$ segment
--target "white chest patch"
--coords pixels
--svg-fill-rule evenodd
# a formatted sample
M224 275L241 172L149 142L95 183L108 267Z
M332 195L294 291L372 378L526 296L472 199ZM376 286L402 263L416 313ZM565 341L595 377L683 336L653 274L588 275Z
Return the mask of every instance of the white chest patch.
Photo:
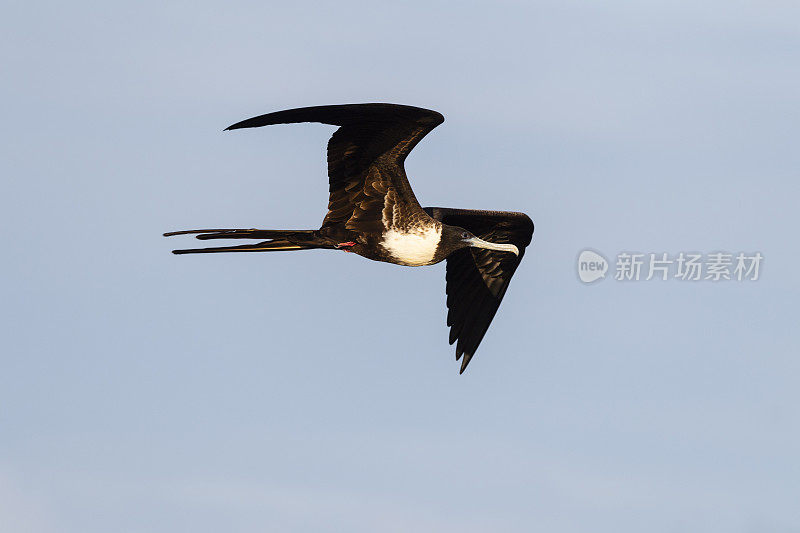
M443 226L438 225L413 231L407 233L392 229L384 233L381 244L398 263L408 266L420 266L430 264L433 258L440 240Z

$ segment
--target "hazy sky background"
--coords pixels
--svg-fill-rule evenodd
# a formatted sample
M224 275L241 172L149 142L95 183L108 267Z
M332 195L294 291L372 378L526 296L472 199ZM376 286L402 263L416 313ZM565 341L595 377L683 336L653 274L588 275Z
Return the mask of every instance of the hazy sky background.
M0 393L0 531L33 533L414 531L431 532L800 532L800 377L798 201L800 197L800 8L796 2L557 2L224 2L5 2L0 21L0 163L3 240ZM325 144L334 127L309 124L222 133L223 127L253 115L299 106L368 101L405 103L439 110L447 119L417 147L405 165L422 204L527 211L537 224L534 239L488 334L466 374L460 377L445 325L444 265L413 270L330 252L175 257L169 251L193 242L160 238L163 231L199 227L318 228L326 206ZM603 252L760 251L765 258L758 282L578 282L574 260L586 246Z

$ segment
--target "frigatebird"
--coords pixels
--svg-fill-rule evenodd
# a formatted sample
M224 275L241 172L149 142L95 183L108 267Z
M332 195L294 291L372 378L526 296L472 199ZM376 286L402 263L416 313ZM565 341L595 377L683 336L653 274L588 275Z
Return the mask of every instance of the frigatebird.
M432 265L446 259L447 324L450 328L449 344L456 342L456 361L463 357L460 373L464 372L486 332L532 237L534 225L525 213L420 206L405 175L404 162L409 153L424 136L445 120L440 113L422 108L384 103L369 103L307 107L264 114L229 126L227 130L293 123L314 122L338 126L327 145L329 188L328 211L319 230L211 229L203 229L169 232L165 236L196 234L196 239L256 239L261 242L234 246L173 250L175 254L228 252L253 252L322 249L343 250L373 260L408 266Z

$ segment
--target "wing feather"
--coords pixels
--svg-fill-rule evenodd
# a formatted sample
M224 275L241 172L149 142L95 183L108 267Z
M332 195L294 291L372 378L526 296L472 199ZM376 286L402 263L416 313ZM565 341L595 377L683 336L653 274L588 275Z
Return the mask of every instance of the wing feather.
M520 256L502 252L475 248L463 249L450 255L447 259L446 273L448 314L446 323L450 326L449 343L456 343L456 359L463 357L461 372L465 370L489 327L507 290L510 280L522 259L526 246L530 244L534 228L532 221L524 213L436 208L424 208L430 216L447 224L461 227L468 230L481 239L496 243L512 243L520 249Z
M242 121L227 128L229 130L287 123L317 122L339 126L328 142L329 206L322 227L343 225L346 229L368 233L383 230L381 219L389 192L394 191L395 208L410 211L412 216L421 209L408 182L403 165L408 154L424 136L444 120L442 115L434 111L416 107L382 103L368 103L307 107L270 113Z

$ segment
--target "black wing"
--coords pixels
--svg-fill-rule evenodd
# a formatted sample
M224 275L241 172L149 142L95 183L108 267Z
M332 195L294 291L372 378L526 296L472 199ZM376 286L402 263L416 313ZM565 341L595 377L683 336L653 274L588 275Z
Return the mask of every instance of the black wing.
M450 328L449 344L453 344L457 340L456 359L464 358L459 373L463 373L478 347L499 307L510 281L524 254L525 248L531 241L535 225L525 213L434 208L429 207L424 209L430 216L447 224L462 227L480 238L493 243L508 243L516 245L520 252L518 257L511 253L475 248L462 249L447 257L446 276L446 287L448 312L447 323Z
M346 229L379 234L383 229L382 219L384 208L409 209L409 222L413 222L413 214L421 209L408 182L403 166L404 161L408 154L425 135L444 121L444 116L434 111L415 107L381 103L369 103L309 107L276 112L252 118L230 126L227 130L285 123L316 122L340 126L328 142L329 206L322 226L344 225Z

